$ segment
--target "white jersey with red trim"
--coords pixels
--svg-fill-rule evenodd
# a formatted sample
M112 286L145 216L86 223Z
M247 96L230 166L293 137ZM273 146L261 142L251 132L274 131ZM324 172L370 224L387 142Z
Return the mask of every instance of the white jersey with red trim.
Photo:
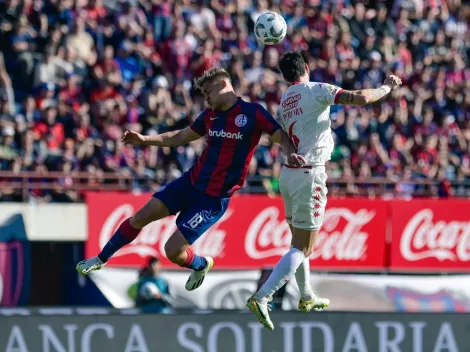
M330 84L313 82L295 84L289 87L283 94L276 116L278 122L288 134L291 140L297 149L297 153L305 157L309 165L323 165L330 159L334 146L334 142L331 131L330 124L330 106L335 104L338 95L343 89Z

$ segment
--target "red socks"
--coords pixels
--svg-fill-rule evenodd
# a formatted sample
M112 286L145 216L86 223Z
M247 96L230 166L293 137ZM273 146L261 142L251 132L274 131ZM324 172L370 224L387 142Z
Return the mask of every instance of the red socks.
M120 225L119 230L120 234L128 240L129 240L129 244L131 242L137 237L141 230L139 229L135 229L130 223L130 218L128 218Z

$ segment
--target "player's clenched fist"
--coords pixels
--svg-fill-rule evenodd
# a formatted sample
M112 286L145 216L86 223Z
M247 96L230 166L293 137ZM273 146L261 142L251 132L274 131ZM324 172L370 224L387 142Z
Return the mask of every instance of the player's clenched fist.
M402 84L402 82L400 78L394 75L391 75L387 77L384 82L384 85L387 85L392 89L396 88Z
M143 145L145 140L144 136L136 132L130 131L126 131L123 135L121 139L122 142L127 145L127 144L136 145Z

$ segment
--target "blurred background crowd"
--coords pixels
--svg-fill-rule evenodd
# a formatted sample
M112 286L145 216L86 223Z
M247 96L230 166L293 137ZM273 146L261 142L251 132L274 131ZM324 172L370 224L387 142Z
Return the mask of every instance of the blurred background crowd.
M119 141L124 130L129 129L150 135L187 127L204 108L203 97L191 87L193 78L212 66L224 66L232 76L237 93L245 99L262 103L273 115L285 86L277 68L278 57L288 50L302 51L309 60L312 81L324 81L349 89L373 88L381 85L386 75L394 73L404 81L404 86L380 103L366 107L332 107L331 120L336 144L328 170L331 193L377 195L376 178L381 177L389 183L378 192L404 196L418 196L424 193L442 196L470 196L470 6L459 0L398 0L392 1L308 0L213 0L209 1L171 0L1 0L0 6L0 170L19 176L22 170L45 176L41 183L53 182L46 176L56 170L64 173L54 190L30 189L26 193L6 185L7 178L0 176L2 200L22 200L26 197L49 201L72 201L80 199L80 192L71 192L78 179L71 177L77 172L86 173L85 183L98 185L108 173L125 178L134 191L152 191L178 177L193 164L204 146L203 140L178 148L138 148L123 146ZM282 160L279 149L263 136L251 166L245 192L278 194L278 181ZM256 42L252 28L258 15L267 10L281 12L288 25L288 36L279 46L264 47Z

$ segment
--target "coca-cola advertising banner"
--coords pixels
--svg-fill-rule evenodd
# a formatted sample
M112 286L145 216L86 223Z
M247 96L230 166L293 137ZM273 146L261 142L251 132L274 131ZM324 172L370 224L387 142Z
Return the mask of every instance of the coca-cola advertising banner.
M232 197L228 210L220 221L202 236L192 247L200 255L214 257L216 269L255 269L265 266L274 266L282 255L289 251L291 239L289 227L285 220L282 197L252 196ZM324 223L316 242L314 252L311 257L312 268L347 270L370 270L381 269L385 266L387 203L381 201L359 200L329 200L325 214ZM127 194L89 193L87 197L89 230L86 251L87 256L96 255L106 243L124 220L132 215L149 200L149 195L136 196ZM141 267L148 256L160 256L165 266L177 268L165 258L164 244L176 229L175 217L169 217L146 226L134 242L118 251L107 266L128 267Z
M415 200L411 201L391 201L392 240L391 249L391 268L395 270L427 270L470 271L470 202L466 200Z

